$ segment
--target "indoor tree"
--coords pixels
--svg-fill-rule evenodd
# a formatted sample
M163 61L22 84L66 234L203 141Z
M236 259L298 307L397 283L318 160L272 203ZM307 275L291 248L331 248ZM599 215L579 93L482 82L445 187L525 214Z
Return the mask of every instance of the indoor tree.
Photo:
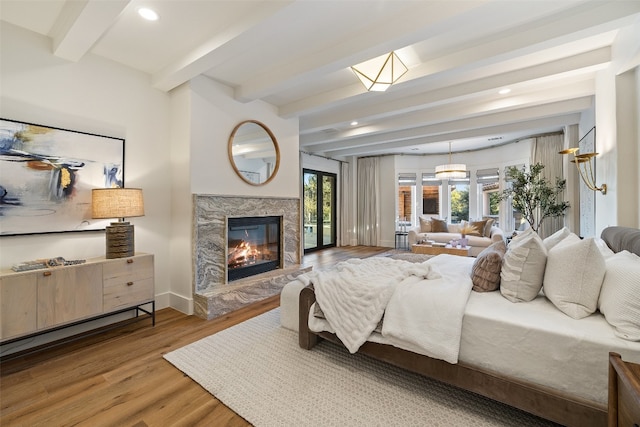
M501 193L501 200L511 199L513 208L521 213L534 231L537 232L545 218L562 216L569 206L568 202L561 200L563 191L566 185L566 180L556 177L555 185L541 175L545 165L537 163L529 167L529 173L516 167L507 167L507 174L512 186Z

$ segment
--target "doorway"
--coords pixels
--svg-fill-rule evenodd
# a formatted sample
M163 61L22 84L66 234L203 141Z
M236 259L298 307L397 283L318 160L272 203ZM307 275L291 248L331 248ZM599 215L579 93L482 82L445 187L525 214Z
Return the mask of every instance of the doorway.
M303 169L303 192L304 196L303 217L303 240L305 253L317 250L336 246L336 232L337 228L336 219L336 187L337 175L332 173L318 171L307 169Z

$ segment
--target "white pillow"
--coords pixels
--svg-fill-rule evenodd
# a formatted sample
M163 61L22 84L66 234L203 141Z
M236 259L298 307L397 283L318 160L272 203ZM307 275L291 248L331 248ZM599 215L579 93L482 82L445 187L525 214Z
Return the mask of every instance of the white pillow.
M601 288L605 274L605 261L593 238L575 241L570 236L549 250L544 278L544 294L554 305L564 313L575 319L580 319L588 316L596 311Z
M640 257L627 251L622 251L606 259L606 271L598 303L598 307L609 324L615 328L615 334L621 338L633 341L640 341Z
M530 228L528 230L520 234L510 242L504 257L501 272L500 290L502 295L512 302L529 301L533 300L538 294L542 286L546 263L547 253L541 238L534 232Z
M571 234L570 230L566 226L551 235L542 240L548 252L550 250L559 243L565 238Z
M608 246L605 241L601 238L595 238L595 241L601 253L605 259L605 261L610 257L614 255L615 253Z

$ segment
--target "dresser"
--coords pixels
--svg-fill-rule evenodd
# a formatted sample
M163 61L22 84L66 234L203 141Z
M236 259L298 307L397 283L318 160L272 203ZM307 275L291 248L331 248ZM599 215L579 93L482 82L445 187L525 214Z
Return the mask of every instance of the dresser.
M127 311L135 311L137 317L141 313L149 315L155 326L154 273L154 255L141 253L128 258L108 259L104 257L89 259L84 263L22 272L4 271L0 272L0 343L5 343L44 333Z
M623 361L620 355L613 352L609 354L609 378L608 423L609 427L640 427L640 364Z

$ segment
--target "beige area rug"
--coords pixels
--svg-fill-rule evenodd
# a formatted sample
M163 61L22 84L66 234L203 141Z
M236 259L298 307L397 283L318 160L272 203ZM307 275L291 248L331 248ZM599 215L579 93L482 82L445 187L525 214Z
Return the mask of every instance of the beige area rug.
M280 327L279 308L264 314L167 354L164 357L230 408L255 426L464 426L550 426L554 424L499 403L440 383L361 355L352 355L339 346L325 341L309 351L298 348L297 333Z

